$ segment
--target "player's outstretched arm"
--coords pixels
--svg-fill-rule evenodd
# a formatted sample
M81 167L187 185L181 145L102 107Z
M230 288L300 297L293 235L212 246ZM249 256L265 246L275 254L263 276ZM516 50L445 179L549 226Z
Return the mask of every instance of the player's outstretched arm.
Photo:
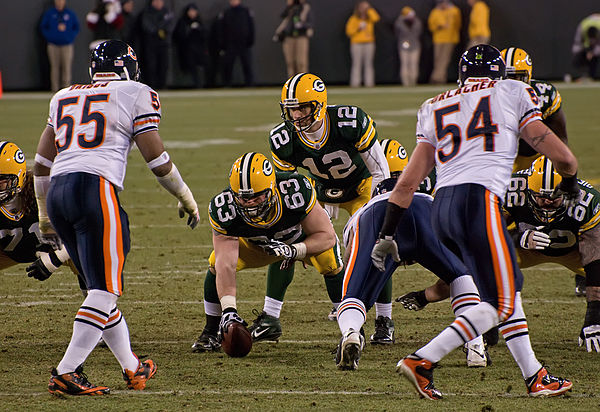
M302 243L304 243L306 248L304 256L310 256L319 254L333 247L336 242L336 236L335 231L327 213L319 203L315 203L314 207L302 221L301 225L304 232L307 236Z
M229 321L234 320L244 324L242 319L237 315L237 309L236 296L237 292L236 285L236 270L239 253L239 238L231 236L223 235L213 230L213 245L215 256L216 286L221 305L222 315L221 326L225 326ZM232 316L237 317L236 319L230 318Z
M160 136L156 130L152 130L145 133L140 134L135 137L136 143L143 157L161 185L170 193L178 199L179 216L183 218L187 213L188 217L188 224L192 229L196 227L200 220L197 204L190 189L183 180L175 164L171 162L169 155L165 150Z

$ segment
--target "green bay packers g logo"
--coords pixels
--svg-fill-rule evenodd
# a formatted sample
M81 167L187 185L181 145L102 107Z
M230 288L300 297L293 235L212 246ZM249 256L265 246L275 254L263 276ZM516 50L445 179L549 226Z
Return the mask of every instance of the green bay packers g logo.
M271 163L267 160L265 159L263 163L263 172L265 176L268 176L272 174L273 173L273 169Z
M399 146L398 151L398 156L400 159L404 159L407 158L407 153L404 147L403 146Z
M315 79L313 83L313 90L317 91L318 92L322 92L325 90L325 86L323 81L320 79Z
M20 164L24 163L25 160L23 152L20 149L16 151L14 157L15 161Z

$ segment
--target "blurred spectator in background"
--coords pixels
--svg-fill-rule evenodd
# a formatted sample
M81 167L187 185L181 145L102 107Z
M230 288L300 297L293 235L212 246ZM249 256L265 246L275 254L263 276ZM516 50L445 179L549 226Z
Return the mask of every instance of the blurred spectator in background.
M73 43L79 31L79 23L76 14L70 9L66 7L66 0L54 0L54 6L46 10L42 17L40 25L40 29L44 38L47 42L47 50L50 67L51 87L53 92L70 85L72 76L73 47Z
M374 8L372 8L369 2L364 0L358 2L351 17L347 21L345 29L347 37L350 39L350 50L352 63L350 77L350 87L358 87L362 84L363 71L364 69L364 86L371 87L375 85L374 57L375 55L375 40L374 25L380 20L380 16Z
M218 83L217 78L219 74L222 74L223 68L220 42L219 35L220 18L217 16L212 21L208 30L207 43L208 59L205 72L205 88L212 88L217 87Z
M193 3L189 3L183 10L182 16L178 20L173 35L173 39L177 49L177 54L180 66L183 72L191 74L194 87L199 88L203 86L199 71L199 67L204 67L206 62L206 33L199 14L197 5Z
M309 72L309 40L313 35L311 7L305 0L287 0L287 6L281 16L283 20L277 28L273 40L282 42L282 47L287 69L287 77L289 78L298 73Z
M491 32L489 22L490 9L484 0L468 0L468 3L471 8L469 19L468 33L469 37L469 42L466 49L468 49L479 44L489 44L491 35Z
M454 4L448 0L436 0L436 5L429 15L428 20L428 27L432 34L432 39L434 48L433 65L433 70L430 78L430 82L436 84L442 84L447 82L447 76L448 66L453 55L456 46L460 41L461 15L460 10Z
M233 71L235 60L240 59L244 76L244 82L245 86L252 86L254 82L251 51L254 44L255 36L254 20L253 13L246 7L241 4L241 0L229 0L230 7L220 14L218 18L218 33L220 53L223 57L223 74L224 82L226 87L232 87Z
M138 37L140 29L138 16L134 14L134 0L121 0L121 5L122 11L121 15L123 19L123 24L120 31L119 38L131 46L134 50L138 50Z
M408 6L402 8L401 13L396 20L394 26L394 30L396 35L398 51L400 59L400 78L404 86L412 86L416 85L419 74L419 64L421 49L421 44L420 37L422 33L422 22L417 16L415 10Z
M143 52L142 57L142 75L147 85L156 90L164 89L166 85L167 74L169 62L170 32L172 28L173 16L171 12L165 5L164 0L149 0L149 5L141 12L141 26L142 34L141 36Z
M582 79L595 79L598 65L598 61L600 57L600 13L596 13L587 17L581 21L577 28L572 49L574 58L573 63Z
M123 25L123 17L121 13L121 4L119 0L97 0L93 10L86 14L86 19L87 25L93 33L93 39L89 45L90 50L95 49L97 45L107 40L120 38L120 31Z

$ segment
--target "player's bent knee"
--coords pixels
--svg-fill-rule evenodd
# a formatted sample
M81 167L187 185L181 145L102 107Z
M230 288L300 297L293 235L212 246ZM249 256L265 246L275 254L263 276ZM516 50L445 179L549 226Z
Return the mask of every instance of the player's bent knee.
M330 277L335 276L340 273L343 269L343 267L339 267L341 268L333 269L335 270L331 271L324 273L320 273L325 277Z

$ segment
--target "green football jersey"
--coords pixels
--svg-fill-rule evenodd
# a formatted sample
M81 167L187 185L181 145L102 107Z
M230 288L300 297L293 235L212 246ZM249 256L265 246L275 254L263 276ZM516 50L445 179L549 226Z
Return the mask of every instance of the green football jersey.
M560 109L562 104L562 98L555 86L550 83L543 81L531 79L530 84L536 93L540 102L540 109L542 113L542 122ZM522 156L532 156L538 152L523 140L519 139L519 145L518 154Z
M566 213L549 223L540 222L527 204L527 172L513 173L506 195L504 208L516 224L520 233L528 229L533 229L541 231L549 235L551 242L549 247L538 252L548 256L561 256L578 249L578 240L580 234L597 226L600 221L600 193L593 188L589 183L580 179L578 180L581 193L581 199L578 205L568 209Z
M310 213L316 202L316 193L308 179L300 174L282 172L284 173L276 173L276 189L277 201L274 214L269 221L262 224L250 223L243 218L235 202L233 193L230 188L226 189L212 199L208 208L210 224L215 231L224 235L247 238L251 242L258 245L267 243L271 240L278 240L289 244L303 240L305 236L301 227L301 221Z
M434 167L430 173L422 182L417 190L417 192L433 195L434 193L435 186L436 182L436 170Z
M270 146L275 167L282 171L294 171L299 167L306 169L310 178L314 179L318 201L330 203L341 203L352 200L358 196L356 189L363 180L371 175L360 154L369 150L375 142L377 138L375 123L370 116L361 109L355 106L328 106L324 120L324 133L320 141L316 142L309 140L304 132L299 132L294 126L284 122L275 127L270 133Z
M36 252L39 250L45 250L44 245L41 244L39 231L37 210L22 216L14 216L2 206L0 213L0 249L6 256L19 263L33 262L37 259Z

